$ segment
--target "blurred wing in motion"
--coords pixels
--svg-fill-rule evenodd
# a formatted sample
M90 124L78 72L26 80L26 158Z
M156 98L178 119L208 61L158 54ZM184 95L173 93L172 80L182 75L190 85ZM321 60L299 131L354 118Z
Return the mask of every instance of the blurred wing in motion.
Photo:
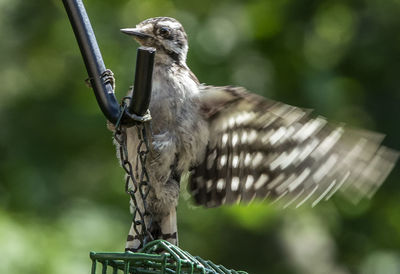
M256 198L282 202L284 207L291 206L298 207L307 202L314 206L321 201L329 199L339 188L351 201L356 202L365 197L371 197L393 168L398 156L397 152L380 145L383 136L377 133L346 128L342 125L329 123L322 117L310 117L310 111L273 101L248 92L242 88L201 86L202 101L201 110L210 123L210 138L204 160L192 170L189 185L189 190L198 204L210 207L241 202L249 202Z

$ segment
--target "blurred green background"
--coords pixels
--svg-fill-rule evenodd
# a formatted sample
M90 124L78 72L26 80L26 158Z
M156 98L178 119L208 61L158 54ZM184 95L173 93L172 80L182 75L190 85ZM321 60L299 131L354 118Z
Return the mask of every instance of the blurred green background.
M98 108L91 90L83 84L87 75L66 14L60 0L0 0L0 84L0 221L0 273L88 273L90 269L89 251L122 251L130 222L127 197L124 193L123 172L116 159L110 133L105 126L105 120ZM132 83L137 44L119 32L120 28L133 26L145 18L157 16L172 16L182 21L190 40L189 65L202 82L218 85L230 84L244 86L256 93L291 104L314 109L331 120L386 133L385 145L400 149L400 33L400 0L313 1L309 0L194 1L182 0L115 1L87 0L85 3L107 66L114 71L117 81L117 97L121 98ZM345 274L349 273L378 274L400 273L400 169L398 165L373 199L354 206L338 197L313 209L279 211L266 204L207 210L195 208L184 189L179 209L180 246L192 253L236 269L242 269L254 273Z

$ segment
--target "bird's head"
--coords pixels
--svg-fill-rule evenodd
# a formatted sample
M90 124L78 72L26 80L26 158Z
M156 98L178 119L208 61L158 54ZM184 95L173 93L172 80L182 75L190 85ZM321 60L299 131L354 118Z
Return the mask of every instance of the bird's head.
M181 24L176 19L168 17L158 17L145 20L140 23L134 28L127 28L121 29L121 32L133 36L136 41L142 46L153 47L157 50L156 57L158 54L158 60L164 63L170 63L174 62L182 64L185 64L188 48L187 36Z

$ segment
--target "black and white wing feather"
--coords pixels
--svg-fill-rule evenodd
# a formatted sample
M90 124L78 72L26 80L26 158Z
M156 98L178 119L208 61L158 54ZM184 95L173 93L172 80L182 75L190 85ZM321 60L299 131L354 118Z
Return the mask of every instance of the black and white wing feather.
M226 203L249 202L256 198L261 199L267 198L273 201L283 201L284 206L300 206L306 202L310 202L312 206L323 200L327 200L339 189L354 202L364 197L370 197L388 175L398 157L398 153L384 146L380 146L383 136L377 133L347 128L340 124L328 123L324 117L310 117L310 111L273 101L248 92L242 88L201 86L201 111L210 124L210 137L204 160L192 170L188 189L194 197L196 203L209 207L214 207Z

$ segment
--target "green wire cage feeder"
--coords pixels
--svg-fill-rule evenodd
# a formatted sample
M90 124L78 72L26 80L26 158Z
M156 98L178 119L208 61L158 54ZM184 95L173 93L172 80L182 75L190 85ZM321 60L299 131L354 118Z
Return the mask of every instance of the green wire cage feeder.
M187 252L182 250L178 247L164 240L156 240L149 243L138 252L133 253L129 251L122 253L101 253L91 252L90 257L92 260L92 274L101 273L111 273L107 270L112 269L112 274L121 273L203 273L244 274L247 272L241 271L237 271L228 269L221 265L217 265L210 261L205 260L197 256L193 256ZM101 272L96 270L101 267Z

